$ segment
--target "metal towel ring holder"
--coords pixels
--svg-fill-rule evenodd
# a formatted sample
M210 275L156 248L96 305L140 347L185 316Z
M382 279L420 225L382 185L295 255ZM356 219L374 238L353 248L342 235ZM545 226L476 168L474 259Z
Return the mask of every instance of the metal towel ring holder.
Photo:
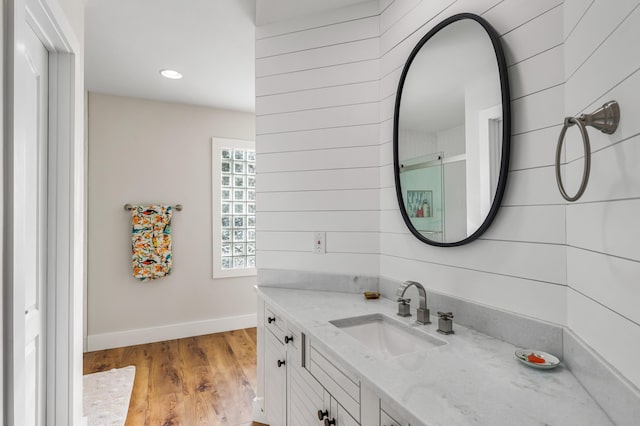
M606 134L613 134L616 130L618 126L620 118L620 111L619 104L615 101L610 101L597 110L590 114L583 114L578 117L566 117L564 121L564 125L560 133L557 145L555 163L555 170L558 187L561 194L567 201L573 202L579 199L583 194L585 190L589 179L591 163L591 151L590 142L586 126L590 126L595 128ZM574 125L577 125L582 137L585 156L585 160L582 181L577 193L573 196L569 196L566 191L563 184L560 169L562 148L567 130Z

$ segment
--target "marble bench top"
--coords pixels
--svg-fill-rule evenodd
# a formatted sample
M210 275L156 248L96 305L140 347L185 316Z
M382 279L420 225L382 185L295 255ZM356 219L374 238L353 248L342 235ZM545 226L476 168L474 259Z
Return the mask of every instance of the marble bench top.
M333 325L328 321L363 315L383 313L412 325L415 321L415 311L412 317L402 318L395 315L397 308L396 303L387 299L367 300L360 294L268 287L259 287L258 292L265 301L283 314L321 349L326 351L388 403L404 415L412 426L425 425L519 425L612 425L611 421L570 372L561 365L553 370L536 370L521 364L514 357L516 346L464 327L454 324L455 334L446 336L437 333L437 318L432 317L433 324L417 326L449 344L384 360L352 337Z

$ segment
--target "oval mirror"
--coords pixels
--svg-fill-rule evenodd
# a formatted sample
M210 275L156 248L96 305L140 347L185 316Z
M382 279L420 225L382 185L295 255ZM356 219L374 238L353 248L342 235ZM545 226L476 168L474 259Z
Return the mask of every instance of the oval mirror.
M396 96L394 120L394 169L397 195L400 209L405 222L415 236L426 243L438 246L455 246L467 243L477 238L487 229L497 212L504 192L508 170L510 137L510 119L509 90L506 65L498 34L484 19L472 14L459 14L446 19L426 34L412 51L404 67Z

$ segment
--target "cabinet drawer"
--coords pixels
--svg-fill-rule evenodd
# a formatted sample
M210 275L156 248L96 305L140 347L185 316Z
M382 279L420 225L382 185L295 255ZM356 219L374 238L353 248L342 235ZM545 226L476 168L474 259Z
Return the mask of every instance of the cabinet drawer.
M286 322L284 318L269 306L265 306L265 316L264 320L265 328L267 329L277 337L281 341L284 343L284 336L287 329L286 326Z
M319 351L311 344L309 358L309 371L349 414L358 422L360 418L360 382L351 374L338 367L336 362L324 354Z

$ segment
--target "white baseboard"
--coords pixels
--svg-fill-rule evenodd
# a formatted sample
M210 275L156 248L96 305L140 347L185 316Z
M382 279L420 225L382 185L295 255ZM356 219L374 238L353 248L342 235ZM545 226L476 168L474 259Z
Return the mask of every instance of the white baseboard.
M220 318L193 322L183 323L140 329L128 330L124 331L91 335L87 336L87 351L93 351L135 345L194 336L221 332L252 327L256 327L256 314L249 314L240 316Z

